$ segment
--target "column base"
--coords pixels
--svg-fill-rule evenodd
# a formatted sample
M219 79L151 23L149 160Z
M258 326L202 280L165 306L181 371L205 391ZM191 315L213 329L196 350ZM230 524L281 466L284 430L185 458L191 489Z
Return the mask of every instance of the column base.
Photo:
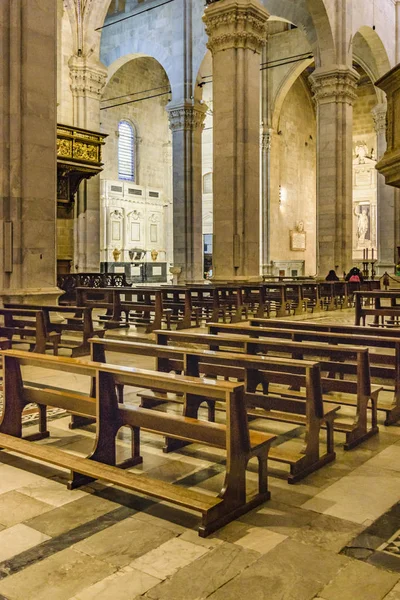
M394 274L395 272L395 266L394 262L384 262L378 261L380 262L375 263L375 271L377 276L380 276L387 272L390 274Z
M10 289L0 290L0 300L2 303L31 304L40 306L41 305L58 305L58 299L64 292L55 286L50 288L30 288Z

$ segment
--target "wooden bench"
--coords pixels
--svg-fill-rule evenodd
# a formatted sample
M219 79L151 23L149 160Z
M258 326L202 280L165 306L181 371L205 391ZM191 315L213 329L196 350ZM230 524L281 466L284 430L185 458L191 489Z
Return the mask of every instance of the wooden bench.
M385 413L384 425L392 425L400 419L400 330L396 336L396 329L376 329L368 327L328 324L315 322L255 319L250 319L250 325L258 328L262 328L265 334L270 335L273 328L273 337L281 337L295 341L311 341L324 342L332 344L347 344L365 346L379 350L369 353L370 369L372 381L380 384L382 379L386 379L392 382L391 386L384 384L383 390L393 392L393 399L390 403L379 398L377 405L377 410ZM386 353L388 349L392 350L391 354Z
M205 536L270 498L267 483L267 457L270 445L276 436L248 430L243 385L225 382L212 382L203 379L131 368L113 366L95 362L84 362L77 359L39 355L34 357L26 352L7 350L1 352L4 363L4 408L0 428L0 446L71 470L70 489L86 484L96 478L200 512L203 518L198 533ZM116 436L121 426L129 426L133 432L133 456L130 464L138 464L142 460L140 456L140 429L194 443L199 443L226 450L226 471L225 480L219 495L215 497L151 478L144 474L139 475L125 472L116 466ZM59 406L77 414L96 417L96 437L93 452L86 458L81 458L49 446L44 446L22 439L22 411L29 402L37 403L43 415L47 406ZM138 388L157 388L169 392L210 398L223 401L226 407L226 426L186 417L163 413L135 406L119 405L115 389L117 383ZM22 366L30 366L87 376L96 381L94 397L67 390L39 389L24 383ZM246 500L246 465L253 456L258 459L258 491L250 500ZM47 431L39 431L38 437L46 437Z
M379 327L400 326L400 305L398 302L400 299L400 291L392 291L374 290L372 291L361 291L355 292L355 325L358 326L362 323L365 327L367 316L374 316L373 326ZM385 300L390 302L389 306L381 304ZM390 317L390 320L385 322L386 317ZM371 308L371 302L373 305Z
M45 325L48 332L55 332L59 335L58 348L66 348L71 350L71 357L77 357L90 354L90 345L88 340L95 336L103 337L105 333L104 328L95 328L93 324L92 311L92 307L64 306L56 306L44 305L39 307L34 305L26 306L31 310L40 309L44 315ZM64 336L71 332L81 334L81 339L75 340ZM8 303L5 306L12 309L20 309L20 305ZM54 314L59 319L60 315L65 315L63 322L54 321Z
M74 305L76 296L76 287L102 288L107 287L127 287L131 286L128 282L124 273L100 273L78 273L58 274L57 279L57 285L64 293L59 300L60 304L69 304Z
M349 450L378 432L377 419L377 402L381 386L371 386L368 348L325 344L308 344L301 342L283 341L262 336L255 339L258 329L247 327L253 333L253 337L244 333L245 328L238 325L226 324L208 324L212 334L196 334L185 332L157 332L159 343L167 344L171 340L175 345L180 338L181 343L188 343L205 346L213 350L228 350L241 348L247 354L263 353L268 355L289 356L296 359L318 360L322 370L328 374L322 380L324 401L355 408L356 414L354 419L351 423L335 420L334 429L346 434L345 450ZM335 374L351 376L354 380L334 379ZM368 408L372 410L369 424Z
M51 348L56 356L57 354L60 341L60 334L51 331L47 329L45 316L42 310L37 307L31 309L25 308L18 307L14 308L0 308L0 314L3 318L3 323L0 327L0 336L4 337L10 340L13 344L18 343L29 344L30 350L36 353L45 353L46 348ZM18 339L14 338L18 335Z
M280 446L271 448L269 458L290 465L289 483L295 483L324 465L335 459L333 439L333 421L339 406L323 405L319 367L317 363L309 361L301 361L209 351L193 350L163 345L148 344L124 341L92 339L92 360L106 362L106 352L114 352L155 357L158 371L167 372L173 371L193 376L218 377L234 378L244 381L248 416L292 423L306 427L306 441L301 452L288 451ZM184 402L183 415L197 418L200 405L205 400L191 398L190 404L179 397L165 397L156 392L152 394L141 394L143 406L150 407L167 402ZM279 394L268 393L268 386L274 383L281 385L284 381L289 385L304 389L304 399L284 398ZM319 436L322 425L327 427L326 452L321 455L319 444ZM209 420L215 420L215 402L206 399ZM181 447L166 439L165 452ZM121 388L119 390L119 400L123 401ZM162 339L163 334L158 332L157 337ZM261 384L262 391L256 391Z
M170 328L170 320L171 310L163 307L162 290L155 290L151 288L98 288L94 289L81 287L76 289L76 302L78 306L86 306L99 309L107 309L106 314L99 318L104 322L105 329L124 327L129 327L129 324L141 325L145 326L146 334L156 329L160 328L165 321L168 328Z

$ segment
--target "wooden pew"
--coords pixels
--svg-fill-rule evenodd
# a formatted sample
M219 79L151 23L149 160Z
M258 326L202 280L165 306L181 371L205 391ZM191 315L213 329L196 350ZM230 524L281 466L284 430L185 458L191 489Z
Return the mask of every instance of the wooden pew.
M37 307L31 309L18 307L16 308L0 308L0 314L3 318L3 323L0 327L0 336L4 337L10 340L12 344L19 343L29 344L30 350L36 353L45 353L46 348L51 348L56 356L57 355L60 341L60 335L47 329L45 316L42 310ZM16 335L20 339L15 339Z
M269 455L270 459L290 465L289 483L296 482L335 459L333 440L333 421L339 406L324 405L322 401L320 373L318 364L310 361L299 361L260 356L185 349L181 347L112 340L92 339L92 360L106 363L106 352L116 352L125 354L144 355L156 358L157 370L164 372L183 372L188 375L199 377L200 373L204 376L234 378L244 381L248 416L292 423L306 427L306 439L304 447L300 453L290 452L279 446L271 448ZM304 399L285 398L268 392L269 385L276 383L280 385L285 381L288 385L304 388ZM156 394L141 394L143 406L149 407L168 402L183 402L180 397L166 397ZM184 401L183 414L190 417L198 417L198 412L201 402L191 396L191 402ZM324 425L327 431L326 452L321 456L319 445L319 433ZM207 399L208 420L214 420L215 403ZM178 448L175 443L167 439L165 448L167 452ZM122 390L119 388L119 399L122 403ZM162 341L163 333L157 333L157 337ZM261 384L262 391L256 391Z
M7 350L1 352L4 362L4 409L0 427L0 447L57 465L71 470L70 489L86 484L96 478L200 512L203 518L198 533L205 536L270 498L267 483L267 458L270 445L276 436L253 431L249 432L242 385L226 382L212 382L203 379L131 368L121 367L63 357L35 356L25 352ZM139 475L125 472L115 466L116 436L122 426L129 426L133 432L133 464L140 463L140 429L186 441L203 444L227 450L225 482L219 494L215 497L151 478L144 474ZM37 403L45 413L46 406L60 406L75 413L96 417L96 436L94 449L88 457L82 458L49 446L38 445L22 438L21 412L29 402ZM119 405L115 389L117 383L138 388L156 388L170 392L209 398L224 401L226 408L226 425L218 424L187 417L163 413L135 406ZM51 390L34 388L24 382L21 368L25 365L88 376L96 381L96 396L92 397L67 390ZM246 500L246 485L245 474L247 463L253 456L258 459L258 491L250 500Z
M385 413L384 425L392 425L400 419L400 330L396 336L396 329L376 329L368 327L319 323L315 322L256 319L250 319L250 325L264 330L265 335L271 335L297 341L301 340L335 344L347 344L365 346L379 350L369 354L371 378L379 385L384 378L393 382L393 386L384 385L382 389L393 392L392 403L379 399L377 405L377 410ZM392 350L392 354L387 354L388 349Z
M124 327L129 327L130 323L138 325L142 325L146 327L145 332L149 333L155 329L161 328L163 322L166 322L168 330L170 327L170 321L171 309L164 309L161 289L155 290L152 288L87 288L81 287L76 289L76 304L79 306L84 306L107 309L107 313L102 318L106 329ZM123 318L123 313L125 316L125 321Z
M167 344L171 340L175 345L179 338L182 343L191 343L197 346L202 345L214 350L228 350L240 348L247 354L265 353L281 356L288 355L295 359L305 358L318 361L322 371L326 371L328 375L322 379L324 401L346 406L353 406L357 412L352 424L335 420L334 429L346 434L345 450L349 450L378 432L377 419L377 403L381 386L371 386L368 348L339 345L286 341L283 344L281 339L268 338L264 336L257 337L258 328L247 327L252 335L245 335L246 327L232 324L209 324L210 334L198 334L171 332L156 332L159 337L159 343ZM335 374L352 376L354 381L333 378ZM371 423L368 418L368 408L371 408Z
M44 315L45 325L48 332L55 332L59 335L58 348L63 348L70 349L72 358L90 354L90 345L88 340L95 336L103 337L105 333L104 328L95 328L93 324L92 313L92 308L88 307L48 305L39 306L31 305L20 305L9 303L4 306L13 309L17 309L25 307L31 310L36 310L40 309ZM70 332L78 333L82 334L80 340L75 340L71 338L66 339L64 334L68 334ZM65 315L65 319L62 323L52 320L53 315Z
M379 327L399 326L400 306L398 302L400 299L400 290L392 291L374 290L372 291L359 291L355 292L355 325L358 326L362 323L365 327L367 316L374 316L373 326ZM382 301L389 301L389 306L382 304ZM390 322L385 322L385 317L390 317ZM367 303L373 303L372 307Z

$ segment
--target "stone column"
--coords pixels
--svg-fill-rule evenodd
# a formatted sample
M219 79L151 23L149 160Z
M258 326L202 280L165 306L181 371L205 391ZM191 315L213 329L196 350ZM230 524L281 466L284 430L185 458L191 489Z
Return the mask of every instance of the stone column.
M82 183L77 194L75 210L74 261L74 271L79 272L98 272L100 262L100 178L98 176ZM89 62L85 57L74 55L69 61L71 84L71 89L73 97L73 125L98 132L100 128L100 101L102 92L106 83L107 71L105 67L94 59Z
M213 267L213 280L255 279L260 276L260 87L260 53L266 41L266 23L269 15L258 0L221 0L209 5L206 9L203 18L208 36L208 45L213 57L213 103L214 117L213 140L214 148L213 191L214 212Z
M169 120L172 137L173 189L173 267L179 271L178 283L193 282L203 282L202 214L202 173L201 169L202 161L201 138L207 105L188 101L178 105L168 105Z
M2 54L0 64L0 112L1 132L0 155L0 296L2 300L30 303L55 303L60 293L56 285L56 66L56 21L57 3L52 0L44 0L38 3L27 0L1 0L0 5L0 37L2 41Z
M385 184L385 179L383 175L378 172L377 179L377 245L378 261L376 265L376 270L378 275L382 275L385 271L393 272L394 267L397 255L396 250L395 203L395 188ZM374 122L377 139L377 149L376 147L377 161L382 158L386 150L386 122L387 104L378 104L371 111Z
M317 68L311 76L312 85L317 108L317 273L322 276L338 265L338 274L350 269L352 262L352 104L356 97L356 87L359 76L355 70L344 66L338 66L331 69Z

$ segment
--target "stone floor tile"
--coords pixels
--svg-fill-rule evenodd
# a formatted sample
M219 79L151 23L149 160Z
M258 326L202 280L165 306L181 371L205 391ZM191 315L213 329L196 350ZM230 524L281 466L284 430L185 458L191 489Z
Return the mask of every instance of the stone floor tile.
M333 578L349 559L287 539L259 559L234 579L221 587L215 592L209 596L209 600L235 600L248 598L254 600L311 600Z
M360 561L352 561L344 567L320 593L320 596L325 600L382 600L389 591L390 591L400 578L400 574L390 573L367 564Z
M0 532L0 562L4 561L12 557L49 539L51 539L47 535L40 533L24 524L21 523L5 529Z
M297 528L290 538L310 545L314 545L334 552L338 552L352 539L363 530L363 526L341 519L327 515L319 515L307 525Z
M249 550L253 550L263 554L267 553L287 538L288 537L267 529L254 527L249 529L249 531L242 537L238 539L235 543L240 546Z
M7 464L0 464L0 494L15 490L24 486L31 486L36 484L40 484L45 480L40 476Z
M179 539L193 543L202 546L206 547L210 549L222 544L224 542L221 540L216 538L211 535L205 538L200 537L197 532L198 531L192 530L187 530L179 536Z
M395 503L400 496L400 474L395 471L371 466L368 462L322 491L314 498L304 504L303 508L317 511L361 524L369 519L375 520ZM322 499L335 503L331 506L322 510L318 503ZM385 490L385 494L376 494L377 489ZM370 485L372 480L375 485Z
M164 579L170 576L179 569L191 563L201 556L207 553L210 549L178 538L173 538L130 563L130 566L160 579Z
M146 597L155 600L198 600L206 598L214 591L235 577L260 557L259 553L241 548L233 544L223 543L189 565L181 569L170 578L147 592ZM239 596L235 599L239 600Z
M132 600L135 596L139 596L143 594L153 587L160 583L161 580L145 573L128 567L119 571L83 590L74 596L73 600Z
M110 565L93 557L89 557L72 549L68 549L57 553L52 556L0 581L0 594L4 594L9 600L68 600L83 589L110 575L115 569Z
M389 593L389 594L384 597L384 600L400 600L400 584L396 584L396 585Z
M293 536L299 528L307 527L317 518L318 514L312 511L306 510L271 501L260 507L240 517L239 521L245 523L249 526L263 527L285 536Z
M0 495L0 523L7 527L9 527L27 520L52 510L52 506L48 504L27 496L17 491L14 490Z
M392 470L399 472L400 470L400 445L397 443L386 448L377 454L372 458L368 461L368 465L372 467L382 468Z
M49 504L53 506L58 507L84 497L88 495L88 494L78 489L76 490L68 490L65 485L52 480L45 480L41 478L39 482L35 482L29 485L25 485L24 487L18 486L18 491L28 496Z
M55 537L61 534L115 509L118 505L102 498L90 494L84 497L57 508L53 508L51 511L32 519L28 523L29 526L50 536Z
M177 534L183 533L187 529L197 529L199 522L199 514L197 513L182 509L166 502L157 502L152 504L142 512L138 512L132 517L144 521L149 521L162 528L165 528L170 530Z
M92 557L96 557L116 567L122 567L127 565L140 556L152 550L176 535L171 531L134 518L129 518L76 544L73 548Z

